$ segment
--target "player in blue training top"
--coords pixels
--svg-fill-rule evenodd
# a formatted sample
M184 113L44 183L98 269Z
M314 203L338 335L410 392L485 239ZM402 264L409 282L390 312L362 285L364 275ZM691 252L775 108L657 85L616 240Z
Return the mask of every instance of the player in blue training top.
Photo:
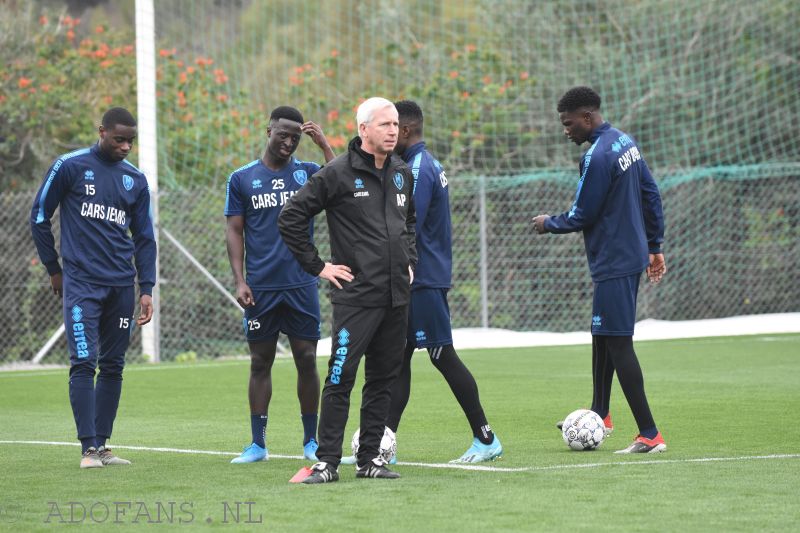
M63 299L63 312L70 358L69 396L82 448L81 469L131 463L115 456L106 445L111 436L121 392L125 354L134 325L135 292L134 281L138 273L140 312L135 324L143 325L151 321L153 310L151 294L155 281L156 245L150 212L150 194L145 176L125 159L130 152L137 133L136 120L124 108L112 108L103 115L97 145L60 156L50 168L36 196L31 213L32 235L42 262L46 267L54 293ZM60 205L62 272L49 220ZM99 373L95 384L95 371L99 365Z
M634 139L603 120L600 114L601 97L589 87L574 87L563 95L557 107L565 135L578 146L588 141L592 144L580 160L580 173L575 200L570 210L558 216L540 215L532 219L537 233L565 233L582 231L594 288L591 331L593 336L592 364L593 380L592 410L605 419L607 434L613 428L609 414L611 386L615 371L638 426L639 433L632 444L616 453L650 453L666 451L666 444L653 419L645 393L641 368L632 343L640 276L644 270L652 283L658 283L667 271L662 249L664 221L659 190Z
M229 259L235 280L237 301L244 309L243 325L251 356L251 364L248 393L251 417L252 443L231 463L248 463L269 459L265 442L268 408L272 393L271 370L275 357L279 332L287 334L298 373L297 388L304 434L304 457L316 461L316 434L319 397L319 379L316 367L316 348L320 333L320 312L318 294L318 278L305 272L285 245L278 231L278 216L286 201L304 185L309 177L321 169L317 163L297 161L293 156L304 132L322 149L326 162L332 160L334 155L320 127L312 122L305 122L300 112L292 107L282 106L272 111L267 130L268 140L264 156L232 172L227 182L225 213L227 220L226 240Z
M481 404L476 380L454 351L447 293L451 286L452 254L450 209L447 177L441 165L427 150L423 137L423 112L415 102L406 100L394 103L399 115L399 138L395 151L400 154L411 169L414 177L414 199L416 207L416 244L418 260L412 287L405 355L401 373L394 385L387 426L396 432L410 395L411 374L410 361L415 348L426 348L433 364L442 374L460 405L471 427L474 439L471 446L460 458L453 461L471 463L496 459L503 453L502 446L488 423Z

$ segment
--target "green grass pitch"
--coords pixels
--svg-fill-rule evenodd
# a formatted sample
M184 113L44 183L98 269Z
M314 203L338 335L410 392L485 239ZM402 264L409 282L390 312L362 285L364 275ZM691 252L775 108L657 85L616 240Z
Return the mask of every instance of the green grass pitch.
M666 454L622 457L611 453L629 444L637 430L617 383L611 397L615 432L594 452L571 452L563 443L554 423L573 409L589 406L591 387L589 346L461 351L461 356L477 379L486 415L505 447L505 456L487 471L434 467L460 455L471 441L468 425L446 384L421 351L414 357L412 396L398 435L401 480L355 480L353 467L340 467L341 482L323 486L291 485L288 480L306 461L280 457L250 465L230 465L229 460L249 441L249 416L246 397L247 361L128 367L114 437L118 454L133 461L133 466L80 471L77 446L9 442L34 441L77 443L68 399L66 369L0 373L0 530L31 531L90 525L101 529L272 531L783 531L800 529L800 422L800 335L774 335L636 343L651 408L669 447ZM275 362L267 444L272 455L300 456L302 435L292 360L280 359ZM357 426L360 382L355 389L345 443ZM125 446L218 452L211 454L122 448ZM321 375L327 361L319 357Z

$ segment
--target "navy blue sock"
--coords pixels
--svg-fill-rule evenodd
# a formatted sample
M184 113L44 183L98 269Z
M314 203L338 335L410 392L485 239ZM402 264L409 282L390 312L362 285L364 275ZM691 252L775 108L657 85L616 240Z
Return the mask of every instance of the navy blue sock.
M88 449L92 447L97 448L96 441L94 437L90 437L86 438L80 438L82 450L82 454L86 452Z
M112 433L113 425L116 416L121 394L122 380L121 376L104 376L102 370L98 377L95 388L95 423L98 442L98 446L103 446Z
M648 439L652 439L656 437L658 433L657 427L653 426L654 427L647 428L640 431L640 434L644 437Z
M76 425L78 439L82 441L83 452L87 448L96 446L94 381L93 376L76 374L71 377L69 383L69 397Z
M316 433L318 420L318 416L315 412L314 414L301 414L301 418L303 426L304 432L303 445L307 444L311 439L316 439Z
M251 422L252 442L263 448L266 448L265 441L266 429L268 417L267 415L251 414Z

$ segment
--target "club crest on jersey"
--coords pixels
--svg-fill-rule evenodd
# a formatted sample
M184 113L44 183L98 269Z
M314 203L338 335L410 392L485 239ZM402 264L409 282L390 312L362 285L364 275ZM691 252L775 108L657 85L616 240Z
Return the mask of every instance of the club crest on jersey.
M306 171L301 169L302 170L297 170L293 172L293 177L296 182L301 186L305 184L308 178L307 175Z
M364 187L364 183L362 179L360 178L356 178L354 182L354 185L356 189L363 189Z
M89 169L85 171L84 175L84 179L87 180L94 180L94 172L90 169Z
M394 183L398 190L402 190L402 188L404 184L404 179L402 174L398 172L394 174Z
M124 188L128 191L132 190L132 189L134 185L134 181L132 177L128 175L122 175L122 180Z

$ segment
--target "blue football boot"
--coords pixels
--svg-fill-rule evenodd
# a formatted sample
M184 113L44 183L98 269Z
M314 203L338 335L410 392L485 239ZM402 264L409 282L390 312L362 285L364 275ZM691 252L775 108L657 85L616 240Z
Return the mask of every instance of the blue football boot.
M269 454L266 447L263 448L253 442L250 446L245 447L241 455L231 460L231 464L237 464L250 463L268 460Z
M312 438L304 445L303 450L303 455L306 460L317 462L318 460L316 453L318 448L318 444L316 440Z
M492 461L500 457L504 451L498 438L495 434L492 443L487 445L480 442L479 438L474 438L471 446L460 458L450 461L450 463L474 463L486 461Z

